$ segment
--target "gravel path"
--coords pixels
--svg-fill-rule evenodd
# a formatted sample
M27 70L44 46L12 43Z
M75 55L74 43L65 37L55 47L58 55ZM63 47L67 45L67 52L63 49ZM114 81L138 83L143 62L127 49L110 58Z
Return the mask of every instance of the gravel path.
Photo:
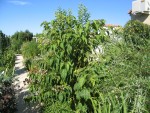
M30 105L26 103L25 103L23 98L28 94L28 84L25 85L23 81L25 81L25 78L29 78L27 77L28 73L27 70L26 70L24 65L23 64L23 59L22 55L18 54L16 55L15 66L15 75L16 75L14 79L16 81L14 82L15 88L16 98L17 108L17 110L18 108L17 113L40 113L37 111L39 111L38 107L35 105Z

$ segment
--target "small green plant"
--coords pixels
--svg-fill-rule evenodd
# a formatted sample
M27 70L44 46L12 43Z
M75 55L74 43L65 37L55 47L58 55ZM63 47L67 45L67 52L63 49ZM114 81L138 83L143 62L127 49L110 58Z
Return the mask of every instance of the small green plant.
M34 41L29 41L31 42L27 42L23 43L22 47L21 48L22 53L24 57L28 59L32 59L33 58L39 54L39 50L36 42Z

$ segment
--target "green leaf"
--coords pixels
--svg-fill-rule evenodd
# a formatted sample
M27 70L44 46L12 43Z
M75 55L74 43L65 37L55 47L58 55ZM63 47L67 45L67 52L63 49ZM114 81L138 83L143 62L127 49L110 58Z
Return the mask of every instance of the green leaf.
M81 93L81 97L85 99L85 100L90 99L91 95L90 96L90 91L88 89L84 89L79 93Z
M64 52L63 50L60 54L60 58L63 58L64 56Z
M53 59L50 59L49 63L50 67L53 63Z
M90 31L90 21L88 21L85 26L85 28L86 32Z
M78 81L79 87L79 88L83 88L82 87L86 81L85 77L81 77L80 79L79 77L79 83Z
M76 91L76 97L79 101L82 97L83 98L86 100L90 99L91 95L90 96L90 91L89 90L84 88L84 89L80 91Z
M60 66L59 60L60 62L59 58L56 58L56 64L55 62L56 66L56 71L60 70L59 69L59 64Z
M63 50L64 48L64 44L65 43L61 42L60 46Z
M83 34L82 37L81 37L83 41L83 42L87 44L87 40L85 36Z
M61 70L64 64L62 61L60 64L60 70Z
M90 81L93 87L94 87L97 79L97 75L95 74L91 74L93 75L90 75L89 81Z
M79 33L80 37L83 31L83 29L81 28L79 28Z
M86 81L84 76L79 78L78 77L78 81L74 86L74 90L78 90L82 88L82 87Z
M79 101L81 97L80 95L80 92L78 91L76 91L76 97Z
M96 108L97 104L97 101L91 98L89 99L91 100L94 112L95 113L97 113L97 107ZM100 113L100 111L98 112L99 113Z
M55 43L52 47L54 51L55 49L56 51L57 46Z
M67 53L70 54L72 50L72 46L69 44L68 43L67 49Z
M58 97L60 101L63 101L63 93L59 93Z
M65 80L67 75L67 70L65 69L63 69L61 73L61 76L63 80Z
M68 62L65 64L65 66L68 73L70 66Z

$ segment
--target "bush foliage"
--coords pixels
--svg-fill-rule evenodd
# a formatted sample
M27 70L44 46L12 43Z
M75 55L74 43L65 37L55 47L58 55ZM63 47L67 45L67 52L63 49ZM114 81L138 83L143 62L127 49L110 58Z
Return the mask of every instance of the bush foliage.
M133 43L135 45L143 45L147 43L147 42L150 38L150 29L149 25L145 24L144 24L141 22L137 20L131 20L127 22L124 28L124 37L126 42L129 43Z
M37 43L34 41L29 41L31 42L27 42L23 43L22 48L21 46L21 51L24 57L28 59L32 59L33 58L39 54L39 51Z
M31 41L33 37L33 33L29 32L31 31L26 30L26 31L23 32L23 31L18 32L18 31L14 33L11 37L11 46L13 50L17 53L20 53L20 50L23 43L26 42Z
M10 40L6 35L1 32L2 35L1 36L2 40L0 39L1 43L0 41L1 46L0 46L1 48L0 49L2 50L0 54L0 112L3 113L14 113L16 109L15 98L14 91L12 87L12 84L13 80L12 82L14 68L12 67L14 67L15 57L14 51L12 49L10 45L10 41L8 40Z
M113 41L107 33L110 31L104 28L105 22L104 20L93 20L91 21L87 20L82 23L73 16L71 12L59 9L56 13L56 18L50 22L43 22L44 31L42 35L38 40L37 45L32 42L24 44L22 48L24 56L27 58L33 58L29 62L29 70L30 86L29 84L30 94L27 98L34 102L43 103L43 113L69 113L73 112L78 113L129 113L127 112L138 113L142 112L147 113L150 111L150 70L150 47L149 33L148 31L150 27L137 21L129 21L122 30L122 29L117 32L111 32L116 34L110 36L122 36L119 41ZM93 50L97 48L100 44L103 48L104 53L97 53L93 54ZM93 55L95 54L98 59L94 59ZM39 50L39 56L37 56L37 50Z

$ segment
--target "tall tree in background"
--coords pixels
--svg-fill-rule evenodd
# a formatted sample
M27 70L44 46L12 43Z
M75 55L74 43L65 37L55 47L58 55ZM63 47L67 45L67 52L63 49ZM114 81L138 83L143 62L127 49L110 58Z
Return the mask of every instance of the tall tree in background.
M10 44L10 40L8 36L6 36L1 30L0 32L0 53L3 53Z
M84 5L80 4L79 7L78 14L78 18L79 22L83 25L89 20L90 16L90 14L87 9Z
M24 31L25 32L22 31L18 32L18 30L15 34L14 32L14 36L13 34L11 38L12 44L12 48L17 51L19 52L20 49L22 44L23 44L23 42L31 41L33 36L33 33L32 33L28 30Z
M24 32L22 31L18 32L18 31L13 35L12 36L13 39L24 41L31 41L33 36L33 32L32 34L29 30L25 30Z

